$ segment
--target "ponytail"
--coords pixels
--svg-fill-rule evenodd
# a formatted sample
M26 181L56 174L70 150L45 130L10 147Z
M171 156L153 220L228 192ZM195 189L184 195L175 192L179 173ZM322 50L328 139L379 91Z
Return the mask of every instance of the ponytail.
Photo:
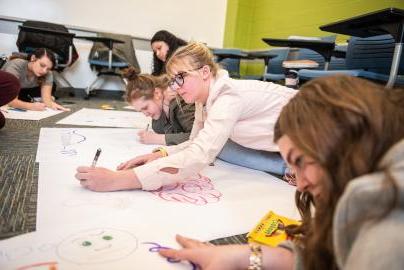
M132 67L129 67L124 74L124 78L128 79L128 83L126 89L126 98L127 102L131 102L132 100L144 97L146 99L152 99L154 95L155 88L159 88L163 90L163 91L167 88L169 83L169 79L167 75L154 76L147 74L140 74L137 70Z

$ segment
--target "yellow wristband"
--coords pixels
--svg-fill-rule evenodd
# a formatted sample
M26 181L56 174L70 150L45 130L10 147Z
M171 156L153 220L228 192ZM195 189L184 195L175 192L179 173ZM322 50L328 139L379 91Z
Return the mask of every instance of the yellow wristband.
M153 150L153 154L155 152L159 152L163 155L161 156L164 157L168 156L168 154L166 150L162 147L158 147L157 149Z

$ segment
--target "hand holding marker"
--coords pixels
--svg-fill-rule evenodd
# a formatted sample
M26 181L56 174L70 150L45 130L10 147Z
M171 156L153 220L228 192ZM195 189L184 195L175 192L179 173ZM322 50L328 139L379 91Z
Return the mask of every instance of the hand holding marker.
M99 157L101 153L101 148L98 148L94 157L91 167L93 168L95 167Z

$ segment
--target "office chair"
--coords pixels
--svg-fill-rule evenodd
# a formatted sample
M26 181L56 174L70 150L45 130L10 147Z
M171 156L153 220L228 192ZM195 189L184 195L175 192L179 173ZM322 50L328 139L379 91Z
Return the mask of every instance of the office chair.
M86 89L86 94L85 99L89 98L91 93L96 87L99 82L107 76L118 76L125 86L126 82L123 78L123 71L130 66L132 66L140 72L140 68L136 56L131 36L106 33L100 33L95 37L81 36L75 37L78 38L89 40L94 42L93 46L90 52L88 60L91 68L97 73L97 77Z
M240 78L240 60L243 59L247 59L249 58L247 53L239 49L228 48L226 49L213 49L212 52L213 53L215 57L215 61L228 71L230 77L233 78Z
M60 83L61 81L69 87L72 88L72 86L66 78L61 74L65 68L71 66L78 58L78 54L73 42L74 34L69 32L65 26L47 22L27 20L21 25L16 44L21 53L29 54L38 48L47 48L55 52L56 64L54 68L55 82Z
M263 76L263 80L266 81L271 81L275 82L280 81L285 79L285 70L282 65L282 63L286 60L287 60L290 50L289 48L282 48L278 49L273 49L269 51L273 54L277 56L276 57L269 59L268 63L266 64L265 71Z
M307 80L314 78L339 74L344 74L352 76L359 77L381 82L388 82L390 70L392 63L395 41L391 35L382 35L366 38L350 37L346 53L346 69L340 70L330 70L328 71L312 70L301 69L298 76ZM401 57L401 63L398 70L399 74L404 74L404 54ZM404 78L399 76L396 81L396 84L400 85L404 85Z

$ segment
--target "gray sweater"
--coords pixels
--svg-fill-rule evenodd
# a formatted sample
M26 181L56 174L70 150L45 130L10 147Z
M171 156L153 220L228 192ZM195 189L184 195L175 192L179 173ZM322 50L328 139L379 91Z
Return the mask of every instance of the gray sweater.
M384 270L404 270L404 145L404 138L391 148L384 156L379 164L377 171L357 178L350 181L338 203L334 217L333 228L334 250L337 263L340 269L351 270L367 269ZM398 197L397 204L387 216L380 217L389 207L389 200L392 196L391 190L386 190L383 184L386 176L388 170L394 179L398 189ZM302 269L302 259L299 254L298 249L292 242L288 241L279 245L295 252L296 256L295 269Z

